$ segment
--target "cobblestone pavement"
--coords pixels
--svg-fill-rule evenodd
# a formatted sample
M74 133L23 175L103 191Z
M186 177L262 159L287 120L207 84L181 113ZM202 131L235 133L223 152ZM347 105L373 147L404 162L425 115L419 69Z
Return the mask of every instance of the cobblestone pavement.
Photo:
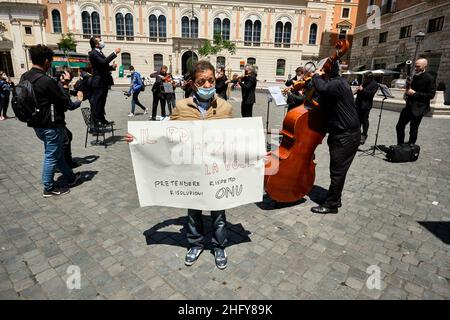
M185 210L163 207L139 207L129 148L120 138L126 131L130 100L125 100L119 88L109 94L107 109L108 118L116 121L116 137L109 147L93 146L84 147L85 128L80 110L67 113L68 127L74 132L73 153L83 164L78 170L83 173L84 181L62 197L43 199L40 180L43 146L31 129L13 119L0 122L0 299L322 299L450 299L450 120L424 118L420 129L418 142L422 147L420 159L416 163L391 164L379 157L357 156L349 172L343 195L343 206L337 215L317 216L309 211L316 204L307 196L305 202L275 210L266 203L246 205L226 211L231 245L227 249L230 265L222 272L215 267L213 255L206 250L192 267L184 267L186 245L184 237ZM316 156L318 160L316 186L311 196L315 201L323 195L329 184L329 156L325 141L317 148ZM384 111L382 118L379 142L386 145L395 144L395 126L399 113ZM69 290L66 285L69 265L79 266L81 273L81 289ZM366 269L373 265L380 267L381 289L369 289L365 282L376 283ZM280 127L284 109L271 106L270 127ZM265 118L267 105L265 94L258 94L254 113ZM379 110L374 109L370 115L371 125L367 146L373 144ZM142 95L141 101L150 108L151 100L149 90ZM239 101L234 101L235 115L240 116ZM130 120L147 120L147 116L140 115Z

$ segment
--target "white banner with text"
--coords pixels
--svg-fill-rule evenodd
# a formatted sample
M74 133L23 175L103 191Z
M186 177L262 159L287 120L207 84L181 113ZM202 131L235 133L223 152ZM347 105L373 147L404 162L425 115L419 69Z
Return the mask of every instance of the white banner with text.
M261 116L252 118L243 118L201 121L136 121L128 122L128 132L134 136L134 140L130 144L130 149L139 199L141 207L154 205L205 210L222 210L250 203L262 201L263 193L265 141Z

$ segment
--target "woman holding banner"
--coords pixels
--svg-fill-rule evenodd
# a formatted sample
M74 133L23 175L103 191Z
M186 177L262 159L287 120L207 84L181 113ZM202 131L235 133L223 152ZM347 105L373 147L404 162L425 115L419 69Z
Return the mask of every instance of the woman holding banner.
M191 86L193 91L190 97L177 101L176 105L172 112L171 120L202 120L223 119L232 117L232 105L228 102L221 98L216 93L215 84L216 80L215 75L215 69L210 62L201 60L195 64L192 73ZM205 245L204 241L205 235L203 228L202 211L194 209L188 209L187 238L190 247L185 257L185 265L190 266L194 264L202 252ZM211 211L212 224L213 228L212 245L214 252L216 266L220 269L226 268L227 264L227 256L225 251L225 247L227 243L226 222L225 210L219 210L215 211ZM134 138L131 134L127 134L126 139L130 143Z

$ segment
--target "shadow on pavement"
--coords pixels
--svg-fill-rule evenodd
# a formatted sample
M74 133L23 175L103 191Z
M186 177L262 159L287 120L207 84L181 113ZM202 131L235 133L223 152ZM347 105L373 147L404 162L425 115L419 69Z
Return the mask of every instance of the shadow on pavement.
M306 202L306 199L302 198L294 202L286 202L288 203L282 202L278 202L272 199L271 199L269 195L265 194L263 197L263 201L262 202L254 203L262 210L273 210L278 209L295 206L303 203Z
M81 174L81 176L77 183L73 187L79 186L80 185L87 181L89 181L93 179L94 177L98 172L99 171L77 171L75 168L74 172L80 172ZM61 175L56 179L56 183L60 184L59 185L63 184L63 185L67 184L68 181L67 180L63 175Z
M320 186L314 185L311 191L308 195L310 199L310 200L319 205L323 204L326 199L326 198L328 191L328 190Z
M169 219L157 224L144 232L143 235L145 236L147 245L153 245L162 244L189 248L189 245L187 241L186 232L187 216L185 217L181 217L174 219ZM251 232L247 230L240 224L232 224L228 222L226 224L228 243L226 247L229 247L240 243L251 242L249 236ZM211 235L212 225L210 216L203 215L204 229L207 232L205 238L205 246L204 250L212 250L211 239ZM160 230L173 225L182 227L179 232L173 231L166 231Z
M90 155L80 158L82 157L72 157L73 161L82 164L89 164L95 162L100 157L97 155Z
M105 143L108 145L110 145L114 144L119 141L124 141L125 137L126 136L121 136L115 135L113 136L109 136L109 137L105 139Z
M446 244L450 244L450 222L448 221L416 221L443 242Z

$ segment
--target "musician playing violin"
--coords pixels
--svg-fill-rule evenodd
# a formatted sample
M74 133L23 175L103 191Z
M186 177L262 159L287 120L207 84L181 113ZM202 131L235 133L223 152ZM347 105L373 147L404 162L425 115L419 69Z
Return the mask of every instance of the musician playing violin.
M159 71L154 71L149 77L156 78L155 82L152 88L153 98L152 113L151 120L156 120L156 117L158 105L159 102L161 105L161 115L163 118L166 117L166 112L165 107L166 101L166 97L164 93L164 89L163 84L166 78L168 69L164 64Z
M296 82L303 79L305 75L304 74L304 70L301 66L295 69L296 74L293 78L289 79L285 82L286 87L288 87L287 97L288 111L297 106L300 106L304 101L304 97L299 89L294 86L295 82Z
M238 82L241 88L242 95L241 112L242 117L252 117L253 106L256 100L255 95L257 81L256 76L256 72L254 68L250 63L245 66L245 76L238 78Z
M321 69L316 71L312 79L313 84L316 90L319 94L319 102L326 118L326 127L328 134L328 143L330 155L330 173L331 183L324 203L311 209L312 212L319 214L337 213L340 206L341 208L341 196L345 181L346 175L358 149L361 135L359 118L356 110L352 91L347 81L340 77L339 72L339 64L335 61L332 66L329 74L324 76L325 72Z

